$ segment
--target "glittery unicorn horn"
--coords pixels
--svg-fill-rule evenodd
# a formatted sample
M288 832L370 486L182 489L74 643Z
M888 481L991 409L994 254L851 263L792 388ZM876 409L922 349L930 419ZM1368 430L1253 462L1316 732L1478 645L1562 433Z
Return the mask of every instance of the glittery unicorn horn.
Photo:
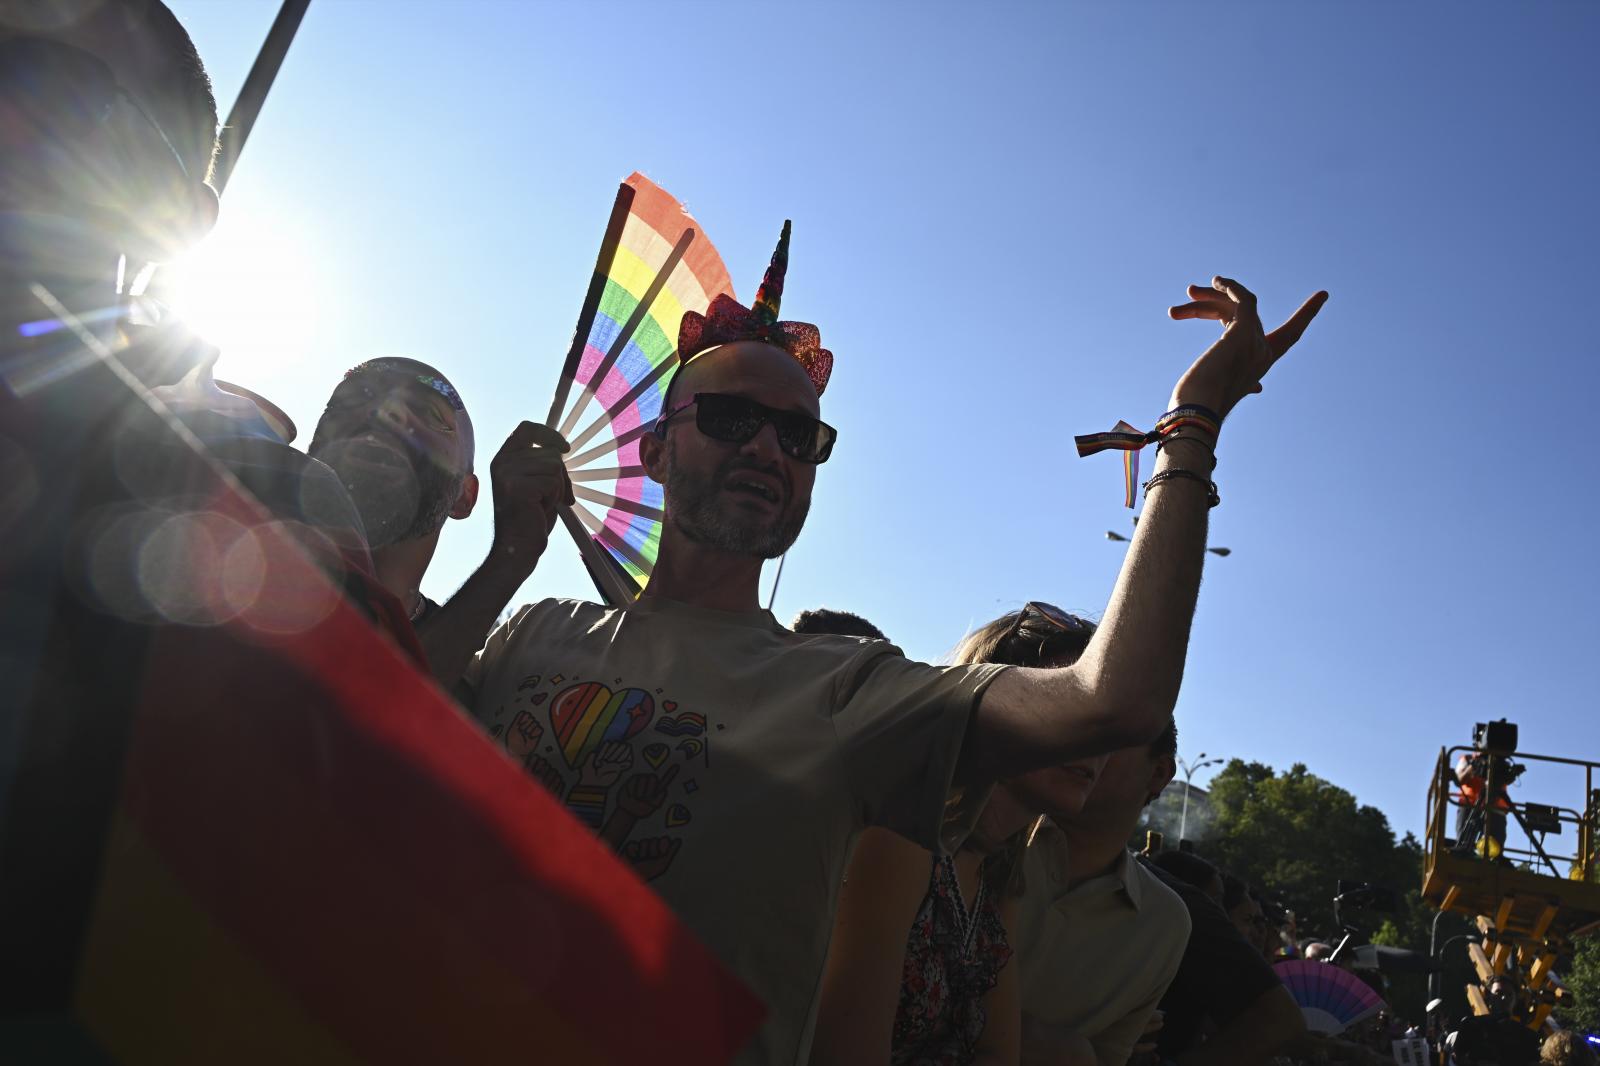
M778 243L752 305L753 316L765 326L777 323L788 262L788 255L791 230L791 220L785 220Z
M787 266L791 224L786 220L776 249L751 308L747 309L726 294L720 294L711 303L705 314L686 310L680 326L678 351L684 362L713 347L743 340L759 340L783 349L800 362L820 395L828 384L833 362L832 352L821 347L820 332L814 324L791 321L778 321L778 316Z

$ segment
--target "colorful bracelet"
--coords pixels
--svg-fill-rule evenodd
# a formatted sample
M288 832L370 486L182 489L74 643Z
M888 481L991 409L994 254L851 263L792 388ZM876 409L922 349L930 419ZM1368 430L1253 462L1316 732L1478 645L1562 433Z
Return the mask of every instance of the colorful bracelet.
M1152 432L1162 437L1168 436L1183 426L1192 426L1201 429L1215 437L1219 435L1222 421L1221 417L1209 409L1199 405L1187 404L1174 409L1161 416Z
M592 828L599 829L603 820L608 792L607 788L597 788L575 784L566 798L566 805L576 818Z
M1134 505L1139 471L1139 453L1147 445L1172 437L1182 428L1191 426L1216 438L1219 434L1222 417L1209 409L1197 404L1185 404L1166 412L1157 421L1154 429L1148 432L1140 431L1126 421L1119 421L1111 431L1077 436L1074 440L1079 456L1086 457L1108 449L1124 451L1125 506L1131 509Z
M1154 475L1144 483L1143 488L1147 496L1151 489L1171 480L1184 479L1196 481L1206 486L1208 491L1208 506L1215 509L1220 503L1220 498L1215 481L1193 471L1180 468L1169 468Z

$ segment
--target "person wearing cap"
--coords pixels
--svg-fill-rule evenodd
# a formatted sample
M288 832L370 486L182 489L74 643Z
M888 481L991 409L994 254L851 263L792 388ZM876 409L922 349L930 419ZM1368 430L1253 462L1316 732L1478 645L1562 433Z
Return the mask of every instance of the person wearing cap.
M368 360L349 371L333 392L313 434L307 453L333 468L358 509L378 580L402 603L431 662L457 662L479 647L497 617L533 568L546 546L559 503L571 501L570 485L558 455L565 445L546 427L526 422L515 429L491 464L496 532L488 559L443 607L420 591L447 519L465 519L474 511L481 487L474 466L475 441L473 423L455 386L438 369L414 359L391 357Z
M1057 669L1022 669L990 664L938 667L909 660L889 642L791 632L758 604L760 568L794 544L805 522L815 481L839 434L820 417L833 360L814 325L777 319L788 244L788 226L752 308L719 294L705 314L685 313L677 340L682 363L660 396L654 429L640 438L640 464L664 488L665 518L656 566L639 600L620 607L552 598L521 608L469 665L457 690L489 736L625 859L768 1007L763 1029L735 1061L744 1065L806 1062L840 886L855 838L868 826L883 826L937 853L964 833L993 780L1155 739L1167 723L1176 699L1204 556L1214 433L1198 430L1164 441L1146 509L1102 623L1077 663ZM1173 404L1210 408L1213 429L1303 331L1322 302L1320 294L1270 337L1261 328L1251 293L1220 278L1173 315L1221 319L1227 330L1179 381ZM947 800L962 785L960 808L946 833ZM615 1023L626 1024L627 1003L618 1003Z

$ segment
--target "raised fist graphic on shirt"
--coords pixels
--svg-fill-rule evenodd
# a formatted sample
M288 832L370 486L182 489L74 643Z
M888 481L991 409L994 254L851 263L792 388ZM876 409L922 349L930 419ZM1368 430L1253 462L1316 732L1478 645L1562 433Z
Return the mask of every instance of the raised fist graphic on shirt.
M661 777L649 771L633 775L625 783L617 795L617 809L640 821L660 809L668 795L668 789L678 772L678 766L672 765Z
M503 741L506 751L520 761L526 762L527 758L535 753L539 742L542 738L544 730L532 714L523 710L517 714L505 731Z
M529 774L555 796L558 800L562 798L566 790L565 778L559 767L538 755L533 755L527 761L526 766Z
M641 878L651 880L665 872L669 868L681 845L681 839L664 836L628 842L621 854L630 862Z

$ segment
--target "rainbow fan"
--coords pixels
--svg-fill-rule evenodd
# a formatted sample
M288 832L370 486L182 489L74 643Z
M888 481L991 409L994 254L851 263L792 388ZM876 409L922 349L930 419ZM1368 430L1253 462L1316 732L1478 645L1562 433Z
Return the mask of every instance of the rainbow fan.
M1358 977L1336 965L1323 962L1296 959L1276 963L1274 970L1302 1010L1309 1029L1329 1035L1341 1033L1351 1026L1372 1016L1385 1007L1385 1001Z
M704 312L718 293L734 294L731 279L717 251L677 200L637 172L621 184L547 422L572 444L565 461L574 486L576 505L561 512L603 597L614 606L633 601L645 585L657 559L663 515L661 487L644 476L637 445L659 415L669 374L678 365L677 336L684 311Z

